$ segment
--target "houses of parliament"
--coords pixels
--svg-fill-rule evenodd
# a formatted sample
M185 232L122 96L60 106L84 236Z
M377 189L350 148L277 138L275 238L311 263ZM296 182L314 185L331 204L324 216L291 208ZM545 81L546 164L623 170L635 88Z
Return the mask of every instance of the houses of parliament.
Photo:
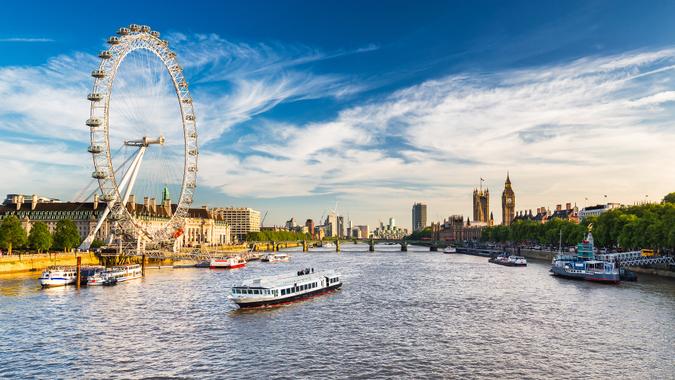
M481 177L481 185L479 189L474 189L473 196L473 219L474 223L483 223L490 226L494 225L494 217L489 207L490 199L489 189L483 190L482 185L483 180ZM502 225L510 225L515 216L515 194L512 188L512 186L508 172L502 194Z

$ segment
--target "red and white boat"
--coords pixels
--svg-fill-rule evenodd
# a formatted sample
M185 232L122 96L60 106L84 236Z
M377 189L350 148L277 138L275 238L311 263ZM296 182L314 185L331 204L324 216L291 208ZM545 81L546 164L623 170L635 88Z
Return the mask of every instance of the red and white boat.
M212 269L231 269L244 267L246 265L246 261L240 257L231 257L229 258L211 258L209 267Z

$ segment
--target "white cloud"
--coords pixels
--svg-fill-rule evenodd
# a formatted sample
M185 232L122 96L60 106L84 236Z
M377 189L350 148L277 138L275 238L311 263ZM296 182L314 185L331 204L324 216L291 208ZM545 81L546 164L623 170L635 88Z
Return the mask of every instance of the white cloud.
M18 37L15 37L11 38L0 38L0 43L5 42L16 42L23 43L48 42L52 42L55 40L48 38L34 38Z
M175 33L169 39L185 69L195 103L200 143L205 143L217 138L231 127L284 102L327 97L343 97L359 91L364 87L344 76L332 74L315 74L301 65L342 55L374 50L377 46L368 46L358 51L325 53L302 45L256 44L233 43L214 35L186 35ZM55 57L41 66L0 67L0 134L2 140L24 138L38 148L30 150L14 143L3 146L5 154L0 154L4 163L17 162L16 170L22 170L13 181L5 182L8 187L17 186L24 179L31 178L35 172L42 172L47 177L53 174L63 175L63 171L53 167L73 163L72 158L88 167L84 172L91 171L89 155L83 151L89 139L89 129L84 123L89 114L89 102L85 99L92 87L91 71L98 66L99 59L92 54L77 53ZM126 139L163 134L170 145L183 140L176 100L161 66L149 64L154 58L148 54L136 52L128 56L117 75L111 102L111 144L113 150ZM87 175L79 172L63 187L58 187L60 194L68 194L85 184ZM46 181L35 183L35 191L54 192L56 187L48 186ZM158 166L149 154L144 165L149 168ZM43 149L45 141L52 141L48 155ZM52 157L41 162L32 162L39 157ZM62 147L71 155L65 157Z
M568 201L581 203L586 197L599 202L598 194L610 194L612 200L629 202L642 199L646 193L655 199L675 188L675 169L667 163L675 161L675 130L672 126L674 93L671 67L675 59L675 51L666 49L652 52L638 52L606 57L593 57L559 65L501 72L489 75L462 74L429 81L397 91L389 96L344 110L332 121L303 125L271 124L272 138L260 142L250 139L254 153L235 162L237 169L224 177L216 170L203 177L206 185L218 187L228 195L269 197L292 196L332 193L363 206L381 203L384 196L391 205L406 210L412 200L427 200L442 216L454 211L469 214L471 188L480 176L489 178L493 193L493 210L499 210L499 197L506 171L510 169L519 198L518 207L529 208ZM220 185L215 178L227 178L226 183ZM216 160L201 162L208 168Z

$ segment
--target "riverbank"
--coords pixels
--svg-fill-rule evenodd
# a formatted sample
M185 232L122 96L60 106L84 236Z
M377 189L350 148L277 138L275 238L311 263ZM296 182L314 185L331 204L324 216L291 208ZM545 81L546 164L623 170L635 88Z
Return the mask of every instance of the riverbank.
M60 253L14 255L4 256L0 257L0 274L5 274L40 271L50 266L63 265L76 265L78 256L82 258L82 265L100 265L100 262L94 253Z

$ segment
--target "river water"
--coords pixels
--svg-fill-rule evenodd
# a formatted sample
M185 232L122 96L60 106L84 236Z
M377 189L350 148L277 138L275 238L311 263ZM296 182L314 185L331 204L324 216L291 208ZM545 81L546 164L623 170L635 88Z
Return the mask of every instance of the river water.
M446 255L412 246L406 254L394 246L378 246L376 253L367 253L367 246L345 244L340 254L326 250L308 253L292 252L292 262L275 264L252 262L244 269L223 271L196 268L148 270L146 278L110 287L38 289L36 274L0 277L0 377L23 378L128 378L151 377L212 378L433 378L576 379L580 378L671 379L675 377L675 281L642 275L639 282L615 286L559 279L549 275L547 262L530 262L527 268L510 268L487 263L485 258L462 255ZM246 278L294 271L306 267L340 270L344 284L341 290L305 301L271 309L240 311L227 299L228 287Z

